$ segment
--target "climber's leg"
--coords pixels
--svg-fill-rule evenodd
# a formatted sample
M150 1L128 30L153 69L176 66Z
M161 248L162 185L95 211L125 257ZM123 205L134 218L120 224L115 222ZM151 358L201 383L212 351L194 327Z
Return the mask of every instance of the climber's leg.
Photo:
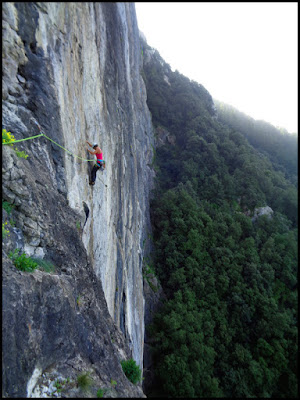
M94 165L92 170L91 173L91 177L90 184L93 185L95 184L96 177L96 173L99 168L97 165Z

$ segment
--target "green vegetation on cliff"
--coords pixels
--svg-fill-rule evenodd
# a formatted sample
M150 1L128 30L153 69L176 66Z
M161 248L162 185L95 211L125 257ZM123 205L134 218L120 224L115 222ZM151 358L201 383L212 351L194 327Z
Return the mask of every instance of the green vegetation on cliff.
M175 139L175 143L158 147L156 155L157 180L151 208L155 247L155 269L167 297L163 307L156 316L150 330L152 334L156 380L156 384L147 395L153 397L297 397L296 363L297 347L297 197L296 176L291 166L295 162L293 153L289 165L283 162L285 149L276 148L276 152L266 143L263 151L256 148L245 133L219 120L216 116L211 97L202 86L171 70L156 53L144 63L144 77L147 89L148 105L152 115L154 126L166 129ZM275 213L254 219L254 208L270 206Z

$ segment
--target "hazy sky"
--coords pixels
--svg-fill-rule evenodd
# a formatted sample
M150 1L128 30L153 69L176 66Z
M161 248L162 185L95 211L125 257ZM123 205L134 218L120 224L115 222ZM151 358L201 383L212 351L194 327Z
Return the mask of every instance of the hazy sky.
M294 2L237 2L160 3L149 3L135 3L139 29L143 32L149 45L158 50L161 56L170 66L189 78L202 84L214 98L231 105L255 119L262 119L276 126L283 127L290 132L298 132L298 3Z

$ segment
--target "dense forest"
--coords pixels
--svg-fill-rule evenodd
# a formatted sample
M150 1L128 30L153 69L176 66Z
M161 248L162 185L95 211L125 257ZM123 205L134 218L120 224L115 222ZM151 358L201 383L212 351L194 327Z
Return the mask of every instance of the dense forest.
M147 397L297 397L297 199L297 148L292 148L290 154L280 143L291 140L288 135L279 136L263 126L242 124L242 119L226 115L226 107L215 107L211 96L203 86L186 78L177 71L173 72L157 53L143 43L144 57L143 77L147 88L148 104L156 131L164 128L174 140L157 147L154 162L157 174L151 209L155 253L153 257L153 267L166 295L166 300L151 325L147 327L152 336L156 383L148 393ZM255 217L255 209L270 206L274 213Z

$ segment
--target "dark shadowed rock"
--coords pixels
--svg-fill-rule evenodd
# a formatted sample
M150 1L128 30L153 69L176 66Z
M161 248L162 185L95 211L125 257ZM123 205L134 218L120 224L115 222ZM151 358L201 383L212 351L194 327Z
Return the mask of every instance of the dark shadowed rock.
M2 397L48 397L54 392L59 396L57 381L62 383L61 397L97 397L97 389L103 389L106 397L144 397L141 383L133 385L123 373L120 361L133 357L142 368L144 341L144 303L142 270L145 253L143 243L150 231L149 198L154 173L151 169L153 135L150 114L146 104L146 90L140 74L141 62L140 46L134 4L127 3L3 3L3 76L3 127L19 140L44 133L49 139L43 137L18 143L11 147L3 146L3 199L14 206L11 215L2 215L11 235L3 238L3 368ZM80 159L91 159L86 150L86 140L100 142L106 161L106 170L98 172L95 188L88 185L89 163ZM56 269L51 273L39 268L31 273L19 271L7 255L16 248L30 256L51 263ZM89 373L92 382L86 392L77 383L78 375ZM28 154L27 159L16 156L15 148Z

